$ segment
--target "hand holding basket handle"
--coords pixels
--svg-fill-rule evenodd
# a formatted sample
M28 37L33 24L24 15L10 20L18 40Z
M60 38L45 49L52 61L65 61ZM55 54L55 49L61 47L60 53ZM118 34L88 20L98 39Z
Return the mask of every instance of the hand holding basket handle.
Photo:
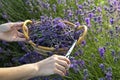
M60 52L64 52L65 51L66 53L66 49L62 48L60 48L56 51L58 52L56 52L54 47L50 47L42 46L38 45L40 46L36 46L36 44L31 40L30 40L29 36L29 32L27 26L25 26L29 23L32 24L32 21L30 20L26 20L24 23L22 28L23 32L24 35L27 40L28 40L29 44L31 44L33 48L40 52L44 55L47 55L43 53L50 52L54 52L55 53ZM77 44L75 45L79 45L80 44L82 40L84 40L85 35L86 37L87 31L87 26L84 25L82 26L77 27L77 31L78 30L84 29L84 31L82 35L82 37L81 35L77 41ZM76 25L68 21L61 21L66 24L71 25L71 27L74 27L72 28L76 27ZM67 48L67 50L68 50L68 49Z

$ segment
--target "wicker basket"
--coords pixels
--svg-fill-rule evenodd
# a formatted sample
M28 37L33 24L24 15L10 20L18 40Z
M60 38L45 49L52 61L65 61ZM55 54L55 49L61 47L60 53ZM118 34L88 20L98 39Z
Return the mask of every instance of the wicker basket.
M28 22L29 23L32 24L32 21L30 20L26 20L23 25L22 27L23 33L25 37L28 41L29 44L36 50L41 54L44 55L48 55L45 53L50 52L52 52L56 54L59 53L67 53L65 52L69 49L67 48L60 48L56 50L54 47L50 47L40 46L41 45L37 46L36 45L31 39L30 41L29 35L29 31L27 27ZM84 29L84 31L82 35L82 37L81 35L77 41L77 45L81 43L82 39L83 41L85 36L86 36L87 32L87 26L84 25L82 26L77 27L77 30ZM71 27L75 28L76 25L68 21L61 21L68 25L71 25Z

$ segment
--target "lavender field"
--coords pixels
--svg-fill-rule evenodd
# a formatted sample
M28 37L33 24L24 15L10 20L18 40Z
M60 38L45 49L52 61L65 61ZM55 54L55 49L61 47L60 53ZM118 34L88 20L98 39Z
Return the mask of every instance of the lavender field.
M118 0L0 0L0 24L8 22L13 22L29 20L36 21L45 21L45 24L41 25L42 26L46 27L53 26L49 23L51 20L55 20L60 19L69 21L73 23L77 26L79 26L86 25L88 29L87 34L82 42L77 46L75 48L70 56L71 64L70 68L65 77L62 77L58 75L54 75L42 77L37 77L29 80L120 80L120 27L120 1ZM0 67L7 67L16 66L29 63L33 63L46 58L47 57L41 54L40 54L33 49L28 43L24 42L10 42L0 41ZM47 33L43 33L46 38L44 39L39 39L36 41L36 45L39 40L39 45L46 45L46 43L44 44L40 44L40 42L45 42L45 41L50 44L47 44L52 46L52 45L56 43L57 43L57 46L60 42L65 44L63 45L59 45L59 47L64 46L69 46L72 44L73 35L72 33L68 34L72 36L69 38L70 44L64 43L64 40L66 40L69 36L66 34L62 34L65 36L61 36L61 39L59 40L56 39L55 35L59 34L57 33L53 33L49 30L45 32ZM38 28L36 27L37 28L32 28L34 36L30 34L31 38L36 38L36 35L40 37L39 32L37 32ZM55 43L52 39L50 42L47 34L51 34L49 33L54 34L54 40L57 40ZM57 29L57 32L61 32L61 29ZM53 53L48 53L50 57ZM51 28L51 30L55 31L56 29ZM45 30L47 29L43 28L39 30ZM80 34L84 31L80 31L79 34ZM64 24L59 24L60 26ZM53 43L49 43L52 42L53 41Z

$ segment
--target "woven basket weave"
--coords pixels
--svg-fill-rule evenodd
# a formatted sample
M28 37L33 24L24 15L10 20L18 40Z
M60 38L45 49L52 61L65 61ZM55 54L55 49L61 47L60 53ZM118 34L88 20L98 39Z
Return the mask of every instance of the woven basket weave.
M54 47L50 47L42 46L38 45L40 46L36 46L36 45L31 39L30 41L29 35L29 31L27 27L28 22L29 23L32 24L32 21L30 20L26 20L23 25L22 27L23 33L25 37L28 41L28 42L33 48L39 52L40 52L40 54L44 55L48 55L45 53L50 52L52 52L56 54L59 53L67 53L65 52L69 49L67 48L60 48L56 50ZM82 26L77 27L77 31L78 30L84 29L84 33L83 31L82 36L79 36L79 39L77 41L77 45L81 43L82 39L83 41L85 36L86 36L87 32L87 26L84 25ZM76 27L76 25L68 21L61 21L68 25L72 25L70 26L74 28Z

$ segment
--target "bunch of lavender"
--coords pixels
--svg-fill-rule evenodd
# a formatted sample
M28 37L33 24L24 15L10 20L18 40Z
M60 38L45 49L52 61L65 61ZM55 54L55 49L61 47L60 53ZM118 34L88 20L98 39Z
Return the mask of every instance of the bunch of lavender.
M62 23L63 20L61 18L57 18L53 19L50 17L50 18L43 16L41 16L41 21L37 23L32 24L29 28L30 35L29 35L31 40L35 43L36 43L37 46L42 45L40 46L53 47L57 49L60 48L70 47L74 41L75 40L79 38L80 33L82 33L82 31L81 30L77 31L76 32L77 27L69 24L67 23L66 25L63 21Z

